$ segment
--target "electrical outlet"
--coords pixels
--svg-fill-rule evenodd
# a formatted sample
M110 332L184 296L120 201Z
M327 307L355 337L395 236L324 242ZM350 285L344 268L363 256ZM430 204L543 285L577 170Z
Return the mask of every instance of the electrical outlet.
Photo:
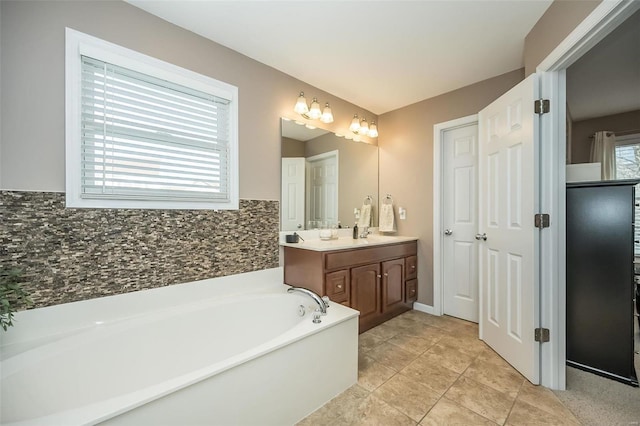
M402 207L399 207L399 218L402 220L406 220L406 209Z

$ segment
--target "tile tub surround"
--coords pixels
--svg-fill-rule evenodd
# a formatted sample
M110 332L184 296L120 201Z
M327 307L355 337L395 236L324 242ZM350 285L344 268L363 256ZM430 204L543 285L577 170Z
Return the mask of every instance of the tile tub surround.
M579 425L579 421L558 399L551 390L531 384L483 342L478 339L478 325L446 316L438 317L413 310L405 313L359 335L359 382L302 421L298 425L328 426L364 424L393 425L528 425L534 424Z
M95 209L65 209L65 193L48 192L0 191L0 267L21 267L25 272L25 287L34 302L33 307L41 307L146 289L276 267L278 260L279 201L240 200L240 210L189 210Z

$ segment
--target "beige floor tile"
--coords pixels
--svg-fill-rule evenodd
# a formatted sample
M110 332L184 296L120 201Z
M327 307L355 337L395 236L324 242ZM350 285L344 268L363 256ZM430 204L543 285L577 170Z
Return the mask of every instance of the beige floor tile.
M507 420L507 425L517 426L520 425L542 425L549 426L558 425L556 426L565 425L573 426L579 424L572 415L568 417L561 415L557 416L520 400L516 400L516 401Z
M510 397L515 398L519 391L525 380L523 376L518 373L515 369L508 367L498 366L487 361L476 359L464 373L464 376L491 387L494 389L509 395Z
M438 364L461 374L471 363L476 357L463 352L459 349L437 343L433 346L421 356L427 358L434 364Z
M359 362L358 385L369 391L373 391L388 380L394 375L396 374L396 371L387 367L371 358L363 354L359 354Z
M557 417L573 419L577 424L578 421L570 410L562 404L550 389L540 386L533 385L527 380L526 379L516 399L543 410Z
M427 386L441 394L442 394L457 380L460 374L433 362L429 359L424 357L419 357L401 371L400 374L404 375L422 384Z
M447 335L441 339L438 343L451 347L455 348L471 356L475 357L485 350L488 347L485 343L476 337L467 336L463 335Z
M384 342L367 352L367 355L382 364L396 371L399 371L405 367L417 357L417 355L400 348L387 342Z
M385 341L379 337L374 334L372 334L368 331L359 335L359 339L358 343L359 353L366 352L376 346Z
M396 325L391 325L386 322L373 328L367 331L366 333L374 336L382 340L387 340L392 337L402 332L402 328Z
M414 337L418 337L427 341L432 345L436 343L446 336L447 336L447 332L441 329L424 324L420 323L416 321L416 326L409 328L404 328L403 334Z
M483 351L478 355L478 359L480 360L489 362L495 365L500 366L507 368L513 368L512 366L495 352L490 347L486 346L484 351Z
M417 423L407 416L373 395L369 395L354 409L339 418L334 424L339 425L364 425L397 426L413 426Z
M409 352L419 355L423 353L430 348L433 344L431 341L417 337L404 334L399 334L386 341Z
M499 424L504 424L507 417L513 404L514 399L490 387L464 377L462 377L445 393L445 397Z
M403 314L393 318L385 323L394 326L399 327L403 329L409 329L414 328L422 324L412 318L408 317Z
M495 425L497 424L464 407L446 398L441 398L422 421L419 425L430 426L455 425Z
M439 393L401 374L397 374L373 392L373 395L405 414L417 422L419 422L440 397Z

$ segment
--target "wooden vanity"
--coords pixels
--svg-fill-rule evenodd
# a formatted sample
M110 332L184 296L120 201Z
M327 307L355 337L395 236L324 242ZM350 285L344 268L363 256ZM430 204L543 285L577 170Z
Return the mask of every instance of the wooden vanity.
M342 304L360 311L359 329L361 333L410 309L417 298L417 243L414 238L394 237L379 237L370 241L353 240L350 244L348 240L343 244L325 244L312 242L301 244L284 244L284 280L285 284L307 288L323 296L328 296L333 302Z

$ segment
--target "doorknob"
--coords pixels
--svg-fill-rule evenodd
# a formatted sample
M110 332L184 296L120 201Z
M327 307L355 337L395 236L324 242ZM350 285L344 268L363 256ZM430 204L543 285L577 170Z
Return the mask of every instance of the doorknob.
M453 231L450 229L446 229L444 232L444 234L448 236L452 235Z
M476 234L475 237L476 240L482 240L486 241L487 239L486 233L482 233L484 234Z

